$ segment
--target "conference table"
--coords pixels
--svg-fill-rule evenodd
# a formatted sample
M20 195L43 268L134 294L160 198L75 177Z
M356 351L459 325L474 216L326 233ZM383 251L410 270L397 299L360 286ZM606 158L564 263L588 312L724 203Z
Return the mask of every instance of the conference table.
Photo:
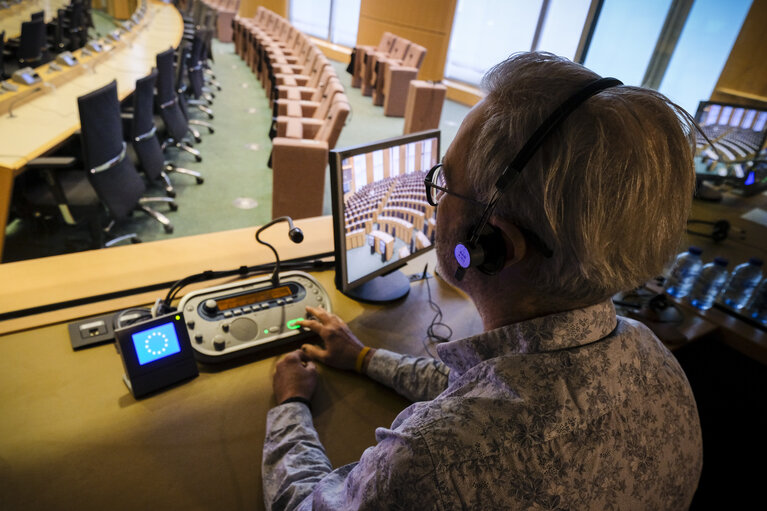
M27 86L19 84L18 91L0 94L0 225L4 227L0 233L0 255L2 252L14 178L23 172L28 162L50 151L76 133L79 128L77 98L116 80L119 99L124 99L134 90L136 80L147 75L156 64L156 53L177 47L183 35L183 21L179 12L172 4L149 0L145 16L117 41L107 39L103 42L110 50L85 56L81 50L73 52L80 62L77 67L54 70L47 64L35 69L43 81Z
M271 250L254 242L256 227L222 232L1 265L0 313L39 307L39 313L0 322L2 330L14 332L0 337L0 492L3 509L99 509L122 510L153 509L263 509L260 466L267 411L274 405L271 380L278 355L294 348L290 345L265 355L251 355L224 365L201 364L199 377L140 400L134 399L121 379L124 370L113 343L72 350L67 329L68 321L127 307L150 304L168 289L143 290L207 269L218 270L271 262ZM429 306L429 294L443 311L456 339L480 332L483 326L475 309L463 294L434 276L433 250L413 260L402 272L422 275L426 263L432 278L414 282L406 298L389 305L372 305L354 301L335 290L333 270L312 273L330 295L333 311L347 321L353 332L369 345L412 354L426 353L426 331L435 313ZM319 366L320 380L313 402L314 423L335 468L357 460L365 448L375 444L375 427L387 427L408 402L391 390L355 373ZM261 238L275 246L283 260L332 251L332 224L330 216L296 221L306 234L303 244L289 243L285 228L276 226L263 232ZM215 281L186 287L182 293L219 283ZM126 289L135 291L121 296L107 296Z

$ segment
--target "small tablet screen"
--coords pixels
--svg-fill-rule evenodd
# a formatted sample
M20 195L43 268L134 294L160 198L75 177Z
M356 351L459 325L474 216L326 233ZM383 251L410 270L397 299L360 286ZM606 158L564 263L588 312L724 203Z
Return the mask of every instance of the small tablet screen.
M137 332L131 335L132 340L138 360L141 366L180 352L181 350L177 334L173 322L169 322L148 329Z

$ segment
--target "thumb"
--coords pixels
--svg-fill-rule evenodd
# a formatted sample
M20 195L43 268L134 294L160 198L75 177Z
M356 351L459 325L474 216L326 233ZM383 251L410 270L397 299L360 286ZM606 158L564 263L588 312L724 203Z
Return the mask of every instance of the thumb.
M314 360L318 360L324 363L327 357L327 351L315 345L311 344L305 344L301 346L301 350L305 353L308 358Z

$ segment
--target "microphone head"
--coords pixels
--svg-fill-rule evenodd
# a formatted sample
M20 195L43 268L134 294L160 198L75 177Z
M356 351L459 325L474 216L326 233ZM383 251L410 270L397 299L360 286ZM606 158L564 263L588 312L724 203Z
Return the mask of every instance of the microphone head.
M303 233L301 229L297 227L294 227L289 230L289 236L291 240L295 243L300 243L303 241L304 237Z

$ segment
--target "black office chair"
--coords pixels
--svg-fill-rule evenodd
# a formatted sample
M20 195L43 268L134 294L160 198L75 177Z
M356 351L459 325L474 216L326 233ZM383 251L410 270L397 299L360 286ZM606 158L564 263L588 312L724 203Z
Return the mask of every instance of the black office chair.
M154 91L158 74L156 69L149 75L136 81L136 88L133 95L133 109L130 130L129 130L131 142L140 163L141 168L150 180L155 181L162 180L165 184L166 194L171 197L175 197L175 191L168 176L167 172L175 172L195 177L197 183L201 184L205 181L199 172L179 167L172 163L165 161L163 151L156 133L157 129L154 120Z
M188 136L191 132L188 120L181 109L179 95L175 88L174 65L174 52L172 48L157 54L156 59L158 73L157 86L157 103L159 107L161 117L165 126L166 137L162 144L163 148L172 146L192 154L198 162L203 161L200 152L195 149L186 141Z
M9 77L5 70L5 30L0 33L0 80L4 80Z
M187 74L189 82L189 86L187 92L191 97L187 102L188 105L194 106L202 112L206 114L210 119L214 119L214 112L209 108L215 95L205 92L204 62L205 58L205 30L197 30L193 39L192 45L187 60Z
M35 67L44 64L46 60L47 46L46 27L43 19L37 19L39 20L23 22L21 28L21 33L18 46L16 53L16 59L20 67Z
M44 158L31 162L29 167L43 170L48 186L31 186L23 192L29 206L42 213L59 210L67 224L76 224L76 213L87 219L95 232L94 225L101 225L99 212L105 207L109 218L109 225L99 232L107 235L117 222L123 220L136 210L140 210L160 222L167 233L173 232L173 227L165 216L146 205L153 202L167 203L172 211L177 209L176 203L168 197L142 197L146 187L131 160L126 157L126 144L123 140L122 125L116 81L77 99L80 117L83 164L86 171L69 169L53 171L51 167L62 166L73 161L52 160ZM135 233L105 241L99 238L99 245L110 246L126 239L137 240Z
M200 134L196 127L203 127L208 129L209 133L214 133L214 127L208 122L197 119L191 117L189 110L188 98L186 97L190 94L187 82L188 75L187 70L191 49L191 45L183 45L178 47L175 60L176 80L175 84L177 93L179 98L179 105L182 112L188 123L190 132L194 137L195 141L199 143L202 139Z

